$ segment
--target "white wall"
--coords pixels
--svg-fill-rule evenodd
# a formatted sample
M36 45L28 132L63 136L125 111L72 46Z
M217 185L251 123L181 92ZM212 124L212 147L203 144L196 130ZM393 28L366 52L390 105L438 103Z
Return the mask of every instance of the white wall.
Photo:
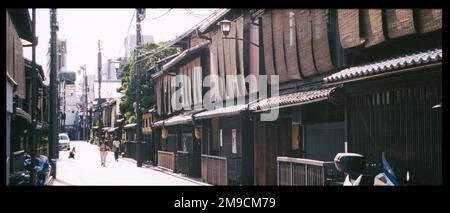
M101 98L114 98L112 99L120 98L121 95L122 94L117 92L117 88L121 87L121 81L119 80L115 81L102 81L101 86ZM94 98L98 98L98 90L99 84L98 86L98 81L94 81Z
M66 99L66 110L65 108L66 117L65 124L68 125L74 125L74 121L76 120L78 109L76 105L78 102L79 104L79 98L76 93L76 85L74 84L72 85L66 85L66 91L65 95ZM70 92L73 91L72 93Z

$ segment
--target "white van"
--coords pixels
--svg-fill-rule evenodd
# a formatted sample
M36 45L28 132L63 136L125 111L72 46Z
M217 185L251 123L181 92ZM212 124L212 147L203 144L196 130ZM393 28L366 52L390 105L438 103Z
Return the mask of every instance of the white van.
M59 148L60 150L65 149L70 150L70 139L67 133L59 133L59 141L58 139L59 144Z

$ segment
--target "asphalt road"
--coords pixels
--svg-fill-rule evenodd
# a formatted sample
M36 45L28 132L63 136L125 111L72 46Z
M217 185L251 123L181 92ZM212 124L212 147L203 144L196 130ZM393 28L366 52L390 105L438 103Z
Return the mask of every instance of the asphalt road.
M69 151L60 151L59 158L57 162L57 176L52 185L56 186L67 185L165 185L190 186L199 184L194 182L158 171L151 168L140 168L136 166L136 164L128 160L120 158L118 162L115 161L113 152L109 152L106 161L106 167L102 167L100 161L100 154L98 146L89 144L84 141L71 141L71 147L76 147L76 152L75 159L68 159Z

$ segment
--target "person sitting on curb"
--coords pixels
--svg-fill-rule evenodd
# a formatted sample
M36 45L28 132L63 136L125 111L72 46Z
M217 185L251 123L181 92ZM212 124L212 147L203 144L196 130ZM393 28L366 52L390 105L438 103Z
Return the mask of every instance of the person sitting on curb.
M69 154L69 160L70 158L74 159L75 157L75 151L76 153L75 148L76 147L73 147Z

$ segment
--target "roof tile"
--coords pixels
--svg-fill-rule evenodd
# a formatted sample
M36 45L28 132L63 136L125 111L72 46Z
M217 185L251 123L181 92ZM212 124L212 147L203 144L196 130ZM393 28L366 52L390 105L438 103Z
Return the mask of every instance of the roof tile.
M347 80L363 76L369 76L375 74L389 72L393 72L401 68L403 68L415 66L438 61L442 60L442 48L436 48L438 49L429 50L421 52L388 59L372 63L348 68L324 78L323 80L328 83L341 81L342 80Z

